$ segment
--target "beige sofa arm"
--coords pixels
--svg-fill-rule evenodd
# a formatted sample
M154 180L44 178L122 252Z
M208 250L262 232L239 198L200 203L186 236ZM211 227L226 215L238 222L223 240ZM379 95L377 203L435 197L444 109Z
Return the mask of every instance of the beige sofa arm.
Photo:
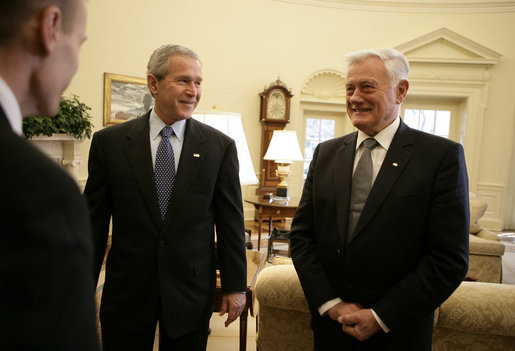
M494 256L499 257L503 255L505 251L505 247L502 243L495 241L489 240L473 235L469 235L469 253L473 255Z
M282 309L309 312L308 306L297 275L294 266L286 264L287 265L278 265L267 267L260 272L256 283L255 293L261 307L262 306L270 306Z
M478 334L487 334L512 337L515 337L515 286L489 283L471 282L463 282L458 288L440 307L438 311L438 319L436 322L436 328L445 328L463 332Z
M297 275L294 266L285 261L283 265L277 265L265 268L260 273L256 281L255 292L259 307L256 341L257 346L260 351L313 351L313 334L310 328L311 316Z

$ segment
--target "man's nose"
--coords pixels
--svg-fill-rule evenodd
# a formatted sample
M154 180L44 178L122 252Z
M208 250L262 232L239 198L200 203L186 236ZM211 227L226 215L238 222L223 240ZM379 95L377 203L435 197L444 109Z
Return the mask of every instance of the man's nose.
M352 92L352 96L351 94L349 98L348 97L349 102L354 103L362 102L363 100L363 99L359 90L360 89L356 89Z
M196 87L195 82L190 82L187 86L186 93L187 93L193 96L197 95L197 85Z

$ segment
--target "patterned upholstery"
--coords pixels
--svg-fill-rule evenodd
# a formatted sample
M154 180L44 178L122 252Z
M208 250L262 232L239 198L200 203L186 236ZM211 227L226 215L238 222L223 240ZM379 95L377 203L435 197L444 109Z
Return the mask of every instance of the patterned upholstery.
M515 286L474 282L463 282L447 301L442 304L435 314L435 328L433 336L433 350L466 350L470 351L503 350L515 350ZM261 271L257 279L255 292L259 305L258 331L256 340L259 351L313 350L313 337L310 327L310 314L295 270L289 259L274 260L274 266L268 267Z
M476 279L480 282L502 283L502 257L505 249L504 245L500 243L496 234L482 227L479 222L480 219L484 214L487 208L487 203L479 199L474 193L470 193L470 226L469 245L469 267L468 274L469 278Z
M469 261L468 276L475 279L480 282L502 283L502 257L505 249L504 245L498 242L477 237L474 235L469 235Z
M433 350L437 351L450 350L515 350L515 286L474 282L463 282L450 298L440 306L438 318L433 336Z
M259 274L256 282L255 293L259 304L258 323L256 342L260 351L304 351L313 350L313 335L310 328L310 313L298 278L293 266L289 264L276 265L263 269ZM276 257L274 264L279 262Z

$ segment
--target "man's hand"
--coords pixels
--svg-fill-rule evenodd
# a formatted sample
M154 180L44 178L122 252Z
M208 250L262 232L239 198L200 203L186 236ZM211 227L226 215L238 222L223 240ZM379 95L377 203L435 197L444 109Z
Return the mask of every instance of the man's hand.
M343 324L342 328L343 332L347 333L355 338L360 341L363 341L369 338L381 329L379 325L373 315L371 309L362 309L355 312L343 315L338 318L338 322Z
M331 307L327 312L328 316L335 321L338 321L338 318L341 316L355 312L356 312L362 309L361 305L357 303L351 303L341 302Z
M222 316L227 312L228 314L227 320L225 322L225 327L227 327L235 320L240 316L245 306L246 302L246 293L225 293L222 297L221 307L219 315Z

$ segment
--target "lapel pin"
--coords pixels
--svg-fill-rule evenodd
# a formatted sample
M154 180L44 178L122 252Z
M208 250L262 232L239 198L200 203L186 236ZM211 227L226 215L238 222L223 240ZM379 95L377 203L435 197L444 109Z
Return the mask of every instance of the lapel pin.
M398 165L398 164L394 162L392 165L395 167L399 166Z
M193 153L193 157L198 158L200 157L200 154L196 153Z

